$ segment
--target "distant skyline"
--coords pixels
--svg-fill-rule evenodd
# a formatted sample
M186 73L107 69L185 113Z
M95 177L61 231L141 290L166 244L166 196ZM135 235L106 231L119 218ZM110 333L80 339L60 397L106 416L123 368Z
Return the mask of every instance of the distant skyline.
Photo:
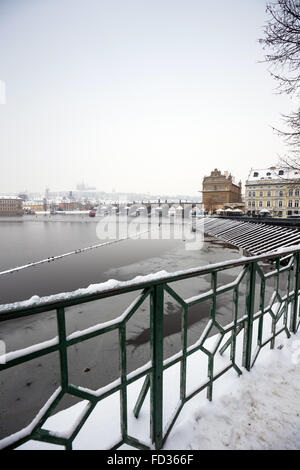
M107 192L99 190L69 190L69 189L58 191L52 191L47 188L47 191L36 192L27 190L25 189L24 191L4 194L0 194L0 197L14 197L14 194L21 197L26 196L30 199L39 200L45 198L50 199L58 197L64 197L69 198L71 195L77 200L81 198L94 199L106 199L118 200L121 202L137 200L138 201L142 200L146 201L160 198L163 201L166 197L168 200L173 199L185 201L185 200L202 201L202 196L201 191L194 195L186 194L172 194L172 195L165 193L143 193L127 192L109 191Z
M235 0L207 2L199 0L42 0L1 0L0 5L0 194L23 191L43 192L47 186L51 191L72 190L82 181L105 192L110 191L176 195L181 194L199 195L203 177L216 168L229 171L244 184L251 168L265 168L277 163L278 157L288 152L282 141L272 130L272 126L282 127L281 113L289 112L294 106L290 98L275 94L275 83L269 75L258 40L263 36L266 2L259 0Z

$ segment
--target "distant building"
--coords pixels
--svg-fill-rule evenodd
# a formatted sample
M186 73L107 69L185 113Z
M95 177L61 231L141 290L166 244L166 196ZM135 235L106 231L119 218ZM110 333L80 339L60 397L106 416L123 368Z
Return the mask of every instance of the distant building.
M82 180L82 183L77 184L76 187L77 190L84 191L96 190L96 187L92 186L90 186L86 185Z
M46 186L44 198L47 200L49 200L50 196L50 189L47 187Z
M27 201L28 199L28 195L25 193L22 193L18 194L18 197L24 201Z
M63 211L90 210L92 206L91 202L86 200L78 201L72 200L66 197L59 197L46 200L47 198L30 200L24 202L24 210L26 214L29 214L41 212L50 212Z
M70 211L77 210L78 208L78 202L74 201L70 201L72 200L65 198L64 197L62 201L58 203L58 210L66 211Z
M23 202L21 198L17 197L4 196L0 196L0 216L22 216L24 212L23 209Z
M24 202L24 209L26 213L38 212L42 212L45 211L45 200L39 199L41 200L29 200Z
M247 215L261 215L269 213L273 216L284 217L300 214L300 171L296 170L277 167L271 167L266 169L251 169L250 173L246 182L245 189L245 206Z
M210 176L205 176L203 180L202 201L204 210L213 213L219 209L225 209L229 207L234 207L236 208L243 207L241 191L241 181L238 185L234 183L232 175L227 172L222 173L217 168L211 172Z

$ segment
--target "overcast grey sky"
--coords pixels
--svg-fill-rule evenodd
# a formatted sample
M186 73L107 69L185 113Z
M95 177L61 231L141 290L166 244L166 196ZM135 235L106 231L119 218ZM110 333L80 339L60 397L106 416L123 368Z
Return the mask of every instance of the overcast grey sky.
M280 114L293 108L290 99L274 94L275 83L268 74L266 64L257 63L264 57L259 42L266 19L265 0L216 0L209 2L202 0L0 0L0 78L6 86L6 103L0 105L0 194L23 190L44 191L46 184L52 190L71 190L82 180L102 190L128 191L194 195L201 188L202 178L214 168L230 171L244 182L251 167L264 167L276 162L278 154L285 153L284 145L271 129L271 125L280 125Z

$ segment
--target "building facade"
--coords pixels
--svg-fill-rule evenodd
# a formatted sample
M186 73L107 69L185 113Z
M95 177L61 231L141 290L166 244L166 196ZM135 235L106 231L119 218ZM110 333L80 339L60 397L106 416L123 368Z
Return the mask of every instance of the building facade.
M245 204L246 214L251 215L261 215L269 213L273 216L278 217L296 216L300 214L300 171L275 167L271 167L266 169L251 169L250 173L246 182L245 189Z
M0 196L0 216L23 216L24 211L23 210L23 202L21 198L17 197L4 196Z
M78 203L74 201L64 200L61 202L59 202L58 207L59 210L66 211L70 211L77 210L78 208Z
M213 213L219 209L225 209L230 206L238 207L244 205L242 204L241 185L241 181L238 185L234 183L232 175L227 172L222 173L217 168L211 172L210 176L205 176L203 180L202 201L204 210Z
M43 200L29 200L24 202L24 209L26 213L35 212L41 212L45 210L45 205Z

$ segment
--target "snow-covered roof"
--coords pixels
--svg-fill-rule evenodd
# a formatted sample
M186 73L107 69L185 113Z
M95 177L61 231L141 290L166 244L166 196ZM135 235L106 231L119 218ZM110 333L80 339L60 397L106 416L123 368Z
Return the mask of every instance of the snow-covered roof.
M267 180L290 179L300 179L300 170L294 169L290 169L279 167L272 167L264 169L251 169L250 173L247 180L256 181Z
M0 199L8 199L17 200L21 200L21 198L17 196L10 196L4 195L0 195Z
M26 202L25 200L25 205L43 205L43 200L27 200Z

